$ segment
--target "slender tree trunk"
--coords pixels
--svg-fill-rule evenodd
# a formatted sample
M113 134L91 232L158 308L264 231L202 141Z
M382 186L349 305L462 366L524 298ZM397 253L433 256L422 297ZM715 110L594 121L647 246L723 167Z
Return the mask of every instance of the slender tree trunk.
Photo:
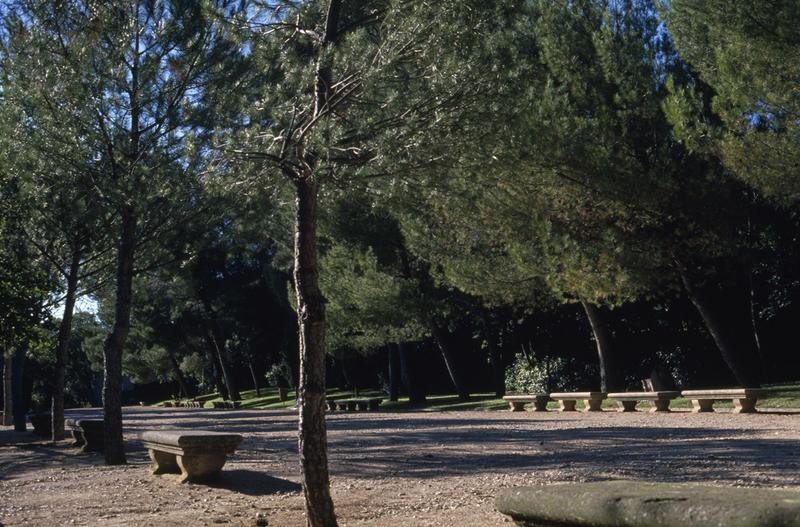
M167 351L168 356L175 375L179 385L180 394L183 399L190 396L190 391L184 375L176 358L171 351Z
M24 364L27 350L25 345L20 345L14 351L12 367L12 395L13 417L14 430L17 432L26 432L26 407L24 397L24 386L23 382Z
M402 343L396 343L399 358L402 382L409 396L409 402L413 404L421 404L426 402L426 395L422 389L414 372L408 352L407 347Z
M485 311L482 315L484 334L489 351L490 359L492 367L492 377L496 397L500 398L505 396L506 392L505 379L505 371L501 352L497 345L497 341L492 333L490 321Z
M612 339L608 324L601 310L596 306L587 302L581 301L583 307L589 321L594 337L598 354L600 374L600 389L604 392L610 392L618 391L623 389L619 367L615 359Z
M740 385L744 387L759 387L761 383L761 367L759 359L758 346L753 328L746 282L734 280L729 283L724 283L722 287L707 283L702 286L696 286L687 272L681 271L681 278L690 299L698 311L726 363Z
M388 345L388 366L389 388L389 401L398 401L399 397L400 380L401 372L399 354L396 347L392 345Z
M332 527L337 525L330 488L327 453L327 437L325 417L326 386L325 373L325 302L318 284L317 213L318 190L315 183L307 177L296 181L296 217L294 237L294 279L296 291L299 334L300 368L300 379L298 391L299 407L299 447L308 527Z
M208 362L211 368L211 371L217 391L224 400L230 400L230 395L226 386L221 372L221 368L214 343L209 331L204 331L203 336L206 344L205 351Z
M253 380L255 392L256 392L256 396L260 397L261 393L260 388L260 384L258 380L258 376L256 374L252 361L252 359L248 358L248 366Z
M228 360L227 352L220 344L218 338L219 334L217 331L209 330L208 336L218 358L221 368L222 374L227 390L229 396L231 400L240 400L241 398L239 391L232 374L231 367Z
M67 279L67 290L63 315L60 324L56 349L56 359L51 412L52 423L51 428L53 441L63 440L65 436L64 425L65 374L68 348L71 331L72 321L76 298L81 257L81 249L74 249Z
M3 356L3 417L2 424L5 426L10 426L13 422L13 399L12 380L13 354L9 353Z
M125 206L121 212L121 228L117 259L115 311L114 325L104 344L104 369L103 392L104 428L104 453L106 464L111 465L126 464L123 444L123 431L121 397L122 371L122 355L129 331L132 300L132 287L135 251L137 220L133 207Z
M447 337L442 329L434 321L431 325L433 338L440 350L451 380L457 392L459 400L464 401L469 400L469 393L465 386L459 370L456 364L455 354L452 350L447 341Z

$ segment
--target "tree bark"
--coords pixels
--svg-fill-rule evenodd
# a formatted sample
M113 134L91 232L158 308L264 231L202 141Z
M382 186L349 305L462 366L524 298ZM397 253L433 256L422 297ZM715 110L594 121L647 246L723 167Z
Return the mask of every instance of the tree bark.
M256 392L256 396L261 397L260 385L252 361L252 359L248 358L248 366L253 380L255 392Z
M308 527L333 527L337 525L330 488L327 453L327 437L325 415L326 389L325 370L325 302L318 284L317 213L318 187L307 177L296 181L296 211L294 239L294 278L297 301L297 311L299 332L300 378L298 391L299 407L299 447Z
M76 299L81 257L81 249L74 249L67 279L67 289L63 315L60 323L56 351L55 376L54 380L51 413L52 422L51 426L53 442L65 439L64 420L65 374L68 349L73 315Z
M12 390L13 424L15 432L26 432L26 407L24 397L24 388L23 379L24 365L26 354L26 346L20 345L14 351L12 367L12 380L11 378Z
M491 326L489 318L485 312L482 315L484 334L488 347L492 369L493 383L496 397L499 398L506 396L505 375L505 370L502 358L502 354L491 331Z
M121 212L121 225L117 259L115 312L114 325L104 344L104 369L103 392L104 427L104 453L106 464L111 465L125 464L126 460L123 447L123 432L121 398L122 370L122 355L129 331L132 300L132 288L137 222L135 211L132 206L124 206Z
M219 361L222 374L230 400L240 400L241 398L239 391L232 374L231 367L227 358L227 352L220 344L218 339L220 331L208 330L208 337ZM212 325L216 326L216 322Z
M459 370L456 364L455 354L447 342L447 337L442 329L434 321L431 325L432 335L441 352L444 361L450 377L458 395L459 400L464 401L469 400L469 393L465 386Z
M400 380L401 372L399 354L396 347L392 345L388 345L388 366L389 388L389 401L398 401L400 389Z
M610 329L609 331L608 323L601 309L594 305L583 301L581 302L588 319L593 333L598 355L600 374L600 388L602 392L608 392L621 391L624 387L621 380L621 373L614 354L614 349Z
M680 275L688 296L699 313L726 363L741 387L759 387L761 383L761 367L758 348L749 305L749 289L746 281L734 279L725 281L722 285L707 283L701 286L696 285L693 279L685 270L681 270Z
M9 353L9 354L3 356L3 411L2 425L9 426L13 423L13 406L12 379L13 355Z
M421 387L415 374L405 345L399 342L396 344L399 357L401 376L401 380L409 397L409 402L413 404L421 404L426 402L426 395Z
M207 359L210 366L216 388L223 400L229 400L230 396L221 373L221 369L214 344L209 332L204 330L203 337L206 344L205 350Z

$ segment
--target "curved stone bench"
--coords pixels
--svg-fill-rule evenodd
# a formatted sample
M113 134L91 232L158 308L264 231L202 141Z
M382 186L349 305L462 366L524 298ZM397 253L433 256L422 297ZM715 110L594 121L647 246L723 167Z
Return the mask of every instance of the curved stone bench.
M104 452L104 421L101 419L77 419L69 418L65 420L65 429L70 431L74 440L73 446L80 447L80 451L85 453L94 452Z
M734 413L757 413L755 406L759 397L763 397L763 390L750 388L736 388L732 389L694 390L685 390L680 393L684 398L691 399L693 406L693 412L697 413L714 412L713 405L715 400L729 400L733 402L734 406Z
M547 404L550 400L549 394L529 394L527 395L514 395L504 396L503 399L509 403L510 409L513 412L524 411L525 404L529 403L533 403L534 408L533 411L542 412L547 411Z
M714 487L705 485L654 483L635 481L607 481L601 482L511 488L501 491L495 502L498 511L509 516L521 527L779 527L800 527L800 491L752 488Z
M626 392L610 393L607 395L608 399L613 400L617 402L619 412L634 412L639 401L651 401L654 406L650 411L653 412L670 412L669 403L681 394L677 391L657 391L653 392Z
M584 401L584 411L601 411L602 402L606 397L606 393L602 392L567 392L563 393L553 393L549 394L550 399L559 402L559 411L565 412L568 411L576 411L576 404L578 400Z
M150 474L180 473L179 482L201 482L215 479L220 475L228 454L233 454L242 440L242 436L237 434L192 430L157 430L141 432L139 436L148 452L153 464Z

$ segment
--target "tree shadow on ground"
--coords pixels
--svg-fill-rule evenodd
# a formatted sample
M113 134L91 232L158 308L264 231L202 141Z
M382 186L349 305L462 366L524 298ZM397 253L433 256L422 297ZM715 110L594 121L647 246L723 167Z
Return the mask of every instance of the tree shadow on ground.
M271 476L262 472L244 469L223 469L221 477L216 481L209 483L208 486L215 488L220 488L243 494L257 496L285 493L292 493L300 491L303 487L298 483L284 479Z

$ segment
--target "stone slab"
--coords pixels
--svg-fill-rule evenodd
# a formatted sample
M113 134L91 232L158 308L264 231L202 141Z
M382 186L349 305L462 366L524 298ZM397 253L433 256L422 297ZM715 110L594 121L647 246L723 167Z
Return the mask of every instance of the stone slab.
M560 400L565 399L569 400L573 399L577 400L586 399L605 399L607 394L603 392L560 392L549 394L550 398L556 400Z
M144 442L174 447L184 449L192 449L223 450L227 452L232 452L239 444L242 440L242 435L236 434L208 431L190 430L152 430L139 433L139 439Z
M633 400L637 401L642 400L670 400L676 398L681 394L677 391L657 391L655 392L622 392L608 393L606 398L617 400Z
M680 393L683 397L693 399L724 399L762 397L764 393L764 391L760 389L750 388L740 388L738 389L724 389L702 390L684 390Z
M800 527L800 491L779 489L716 487L705 485L658 483L635 481L607 481L601 482L511 488L501 491L496 500L497 511L509 516L521 527L778 527Z

